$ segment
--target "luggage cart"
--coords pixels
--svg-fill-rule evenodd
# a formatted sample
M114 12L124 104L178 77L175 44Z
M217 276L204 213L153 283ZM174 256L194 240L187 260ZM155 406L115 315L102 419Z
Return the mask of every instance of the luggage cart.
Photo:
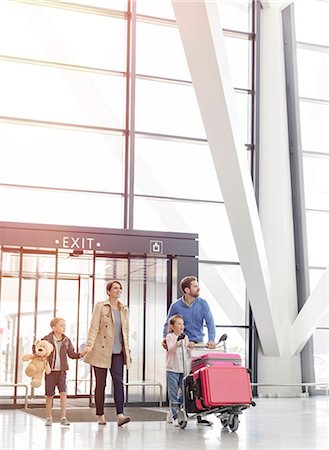
M203 417L210 414L215 414L220 420L221 424L224 428L228 428L233 432L237 430L239 426L239 415L248 407L257 405L252 400L250 384L249 371L241 366L236 366L232 363L231 367L214 367L209 370L210 364L206 363L204 368L198 370L185 376L183 382L183 403L180 407L177 420L181 429L186 428L188 421L194 419L198 416ZM233 402L232 399L227 402L227 397L224 402L219 399L218 404L205 404L204 399L205 395L203 394L199 379L199 375L210 375L209 382L217 385L226 384L225 377L228 381L231 373L238 375L238 371L234 371L236 367L240 374L247 373L244 383L251 395L244 395L244 401L241 403ZM226 343L227 335L223 334L216 345L216 349L220 350L217 354L226 353ZM203 349L208 348L197 344L196 348ZM224 374L224 378L222 377L216 378L220 374ZM234 379L233 386L226 386L234 389Z

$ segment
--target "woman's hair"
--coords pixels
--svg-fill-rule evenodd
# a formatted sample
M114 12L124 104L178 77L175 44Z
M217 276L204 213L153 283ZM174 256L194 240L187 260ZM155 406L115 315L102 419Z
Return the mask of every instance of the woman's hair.
M115 285L115 283L119 284L120 288L123 289L121 282L117 280L110 280L106 285L106 292L110 291L114 283Z
M50 323L50 327L52 328L56 326L58 323L58 322L62 320L65 321L63 318L60 317L56 317L52 319Z
M172 333L173 331L173 327L177 319L182 319L184 322L183 316L179 314L178 314L171 316L168 321L168 333Z

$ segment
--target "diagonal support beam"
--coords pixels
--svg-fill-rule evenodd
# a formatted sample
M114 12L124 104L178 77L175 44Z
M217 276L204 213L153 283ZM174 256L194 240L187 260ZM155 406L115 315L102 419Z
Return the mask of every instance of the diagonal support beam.
M269 270L255 198L247 160L241 136L241 132L224 42L216 4L202 0L195 1L173 0L173 5L180 34L189 66L194 87L224 200L232 231L235 241L251 304L264 354L274 356L279 355L279 342L276 332L276 319L273 313L270 294L271 286Z
M292 354L297 354L302 350L304 346L315 331L316 328L329 310L329 268L327 268L320 279L309 298L305 303L292 325L291 332L291 348Z

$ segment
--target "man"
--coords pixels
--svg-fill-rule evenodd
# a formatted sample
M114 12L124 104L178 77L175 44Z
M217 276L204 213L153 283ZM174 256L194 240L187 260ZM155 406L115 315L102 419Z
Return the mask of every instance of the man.
M196 276L186 276L181 280L180 285L183 295L175 302L171 304L164 327L163 336L166 337L168 330L168 319L176 314L180 314L184 320L185 332L191 342L198 343L203 342L204 337L203 328L205 323L208 330L208 341L206 345L210 349L214 349L216 345L215 340L216 329L211 311L207 301L199 296L200 289ZM198 424L207 425L212 425L212 422L202 418L201 416L197 416L197 420ZM166 341L163 341L162 345L166 349Z

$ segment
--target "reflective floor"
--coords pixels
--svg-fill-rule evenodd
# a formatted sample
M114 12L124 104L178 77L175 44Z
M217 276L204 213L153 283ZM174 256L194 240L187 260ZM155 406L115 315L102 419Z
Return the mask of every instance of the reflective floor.
M65 428L56 423L51 427L45 427L45 421L19 410L0 410L0 448L5 450L28 449L137 449L154 450L161 449L256 449L260 450L317 449L329 449L329 397L314 397L312 398L286 398L258 399L256 407L246 411L240 416L240 425L238 431L233 433L221 428L219 420L214 418L214 427L201 427L196 425L196 421L189 421L186 429L182 430L164 422L131 422L120 429L113 422L101 427L94 423L72 423L69 428Z

